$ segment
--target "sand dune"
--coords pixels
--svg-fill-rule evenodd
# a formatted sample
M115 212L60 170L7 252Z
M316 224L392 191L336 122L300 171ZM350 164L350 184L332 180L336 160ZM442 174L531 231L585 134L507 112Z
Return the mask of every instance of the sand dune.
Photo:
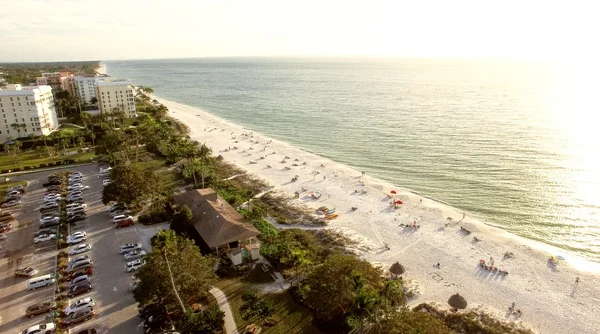
M294 192L300 192L298 200L314 208L325 206L336 209L339 217L330 221L327 228L337 229L361 243L356 249L361 257L385 268L399 260L407 269L406 275L418 287L419 293L409 304L414 305L423 302L436 302L446 305L446 301L451 294L458 292L467 299L470 308L482 308L507 321L522 322L541 333L600 333L600 305L600 279L590 264L571 255L565 255L572 263L561 262L556 268L548 263L549 255L566 253L547 245L526 240L481 223L469 215L440 203L366 175L357 170L243 128L195 108L166 100L158 99L170 109L171 116L189 125L191 138L206 143L218 155L270 183L276 191L293 196ZM480 258L489 263L491 256L499 269L509 271L508 275L488 271L479 266ZM519 318L506 312L512 301L524 314ZM395 210L390 204L390 190L396 190L393 200L400 200L404 203ZM319 192L322 196L317 200L308 195L312 192ZM514 253L514 258L503 258L507 251ZM414 223L421 226L417 228L399 226ZM574 280L579 275L581 282L577 287ZM461 227L471 230L468 235ZM298 179L292 183L292 178L297 175ZM440 262L440 269L433 266Z

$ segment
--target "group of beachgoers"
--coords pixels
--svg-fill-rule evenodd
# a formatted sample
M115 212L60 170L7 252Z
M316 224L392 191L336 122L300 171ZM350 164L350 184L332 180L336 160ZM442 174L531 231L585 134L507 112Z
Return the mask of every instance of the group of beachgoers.
M508 271L500 269L494 265L494 261L492 257L490 257L489 265L485 260L481 259L479 264L481 268L485 268L484 269L494 273L500 273L506 275L504 276L508 275Z

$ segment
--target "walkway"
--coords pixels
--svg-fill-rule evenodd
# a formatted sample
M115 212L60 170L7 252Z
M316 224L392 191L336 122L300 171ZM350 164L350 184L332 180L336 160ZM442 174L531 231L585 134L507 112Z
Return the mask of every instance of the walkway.
M223 292L219 289L213 286L209 291L215 298L221 311L225 313L224 319L225 321L225 328L227 334L239 334L227 298Z

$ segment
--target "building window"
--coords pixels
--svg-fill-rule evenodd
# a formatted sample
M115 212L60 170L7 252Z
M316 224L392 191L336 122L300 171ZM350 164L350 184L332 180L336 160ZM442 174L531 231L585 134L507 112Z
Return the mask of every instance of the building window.
M10 132L11 131L7 130L7 134L10 134Z

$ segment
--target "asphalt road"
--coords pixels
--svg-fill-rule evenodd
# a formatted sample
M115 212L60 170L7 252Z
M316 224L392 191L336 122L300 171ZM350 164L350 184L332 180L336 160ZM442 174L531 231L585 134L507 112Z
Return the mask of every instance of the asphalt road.
M71 233L85 230L89 238L84 242L92 245L92 250L87 253L94 262L94 272L91 278L93 289L88 293L73 298L70 303L85 297L93 297L96 301L95 311L96 315L92 320L72 326L71 332L76 333L83 329L94 328L101 334L108 333L125 334L142 332L136 304L129 289L132 273L125 272L125 261L119 251L120 244L140 242L146 251L150 251L150 239L159 228L169 228L163 225L148 227L137 225L116 230L101 200L102 185L96 165L87 165L75 169L84 174L83 184L91 187L84 192L84 199L87 205L87 219L79 222L71 228ZM56 251L54 243L33 247L33 235L36 231L40 215L38 210L45 191L42 186L48 176L55 171L24 175L13 179L30 181L26 194L23 198L23 208L13 210L18 213L16 229L8 233L9 239L3 242L0 251L2 273L0 277L0 333L19 333L26 328L45 322L43 314L30 319L24 317L26 307L32 303L53 299L55 289L49 288L38 289L33 292L26 292L26 278L14 278L14 269L19 266L32 266L40 271L39 275L48 274L54 271Z

